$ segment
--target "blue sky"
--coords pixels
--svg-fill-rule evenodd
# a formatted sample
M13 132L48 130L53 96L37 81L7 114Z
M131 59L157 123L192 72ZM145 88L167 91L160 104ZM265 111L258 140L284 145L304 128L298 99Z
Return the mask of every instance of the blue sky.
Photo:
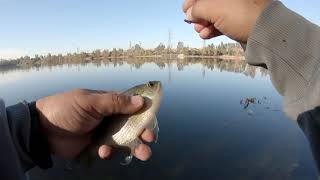
M168 29L171 29L173 36L173 44L175 45L177 41L184 41L186 45L194 47L200 47L203 42L193 30L193 27L183 22L184 16L181 10L182 0L139 0L135 1L131 0L92 0L88 1L80 0L19 0L0 0L0 15L1 19L0 32L0 58L5 58L23 55L45 54L49 52L58 53L74 52L78 48L82 51L89 51L93 49L115 48L128 48L130 40L133 44L141 42L143 47L149 48L154 47L161 42L167 43ZM320 13L317 12L320 6L320 1L312 0L307 1L295 0L283 0L284 4L296 11L315 23L320 25ZM217 43L221 41L230 41L226 37L222 37L206 42L209 43Z

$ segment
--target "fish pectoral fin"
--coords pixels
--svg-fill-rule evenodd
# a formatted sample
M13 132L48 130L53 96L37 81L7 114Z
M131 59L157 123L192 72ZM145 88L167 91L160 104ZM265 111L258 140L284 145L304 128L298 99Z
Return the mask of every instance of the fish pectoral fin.
M157 117L154 115L154 116L150 122L147 126L146 128L152 131L155 136L155 142L156 144L158 140L159 128Z
M131 149L130 155L126 156L123 162L120 162L121 165L125 166L129 165L132 161L134 152L137 147L141 144L143 144L143 142L138 138L136 138L136 139L126 145L130 148L130 151Z
M73 169L73 162L69 161L66 161L64 169L66 171L72 171Z

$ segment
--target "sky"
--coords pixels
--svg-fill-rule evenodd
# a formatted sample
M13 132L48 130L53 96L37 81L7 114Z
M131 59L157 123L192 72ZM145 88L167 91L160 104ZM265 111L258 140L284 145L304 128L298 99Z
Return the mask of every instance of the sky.
M181 8L183 0L114 0L27 0L0 0L0 59L7 59L19 57L24 55L45 54L50 52L54 54L81 51L90 51L96 49L122 48L127 49L130 41L134 44L141 43L144 48L152 48L157 46L161 42L167 44L168 40L168 33L170 28L172 35L172 45L175 46L178 41L183 41L187 46L194 47L201 47L203 42L194 31L192 26L188 25L183 21L185 16L182 12ZM283 0L282 2L290 8L297 12L316 24L320 25L320 14L318 11L320 4L320 0L310 0L306 1L298 0ZM207 44L225 42L230 42L231 40L225 37L220 37L206 42Z

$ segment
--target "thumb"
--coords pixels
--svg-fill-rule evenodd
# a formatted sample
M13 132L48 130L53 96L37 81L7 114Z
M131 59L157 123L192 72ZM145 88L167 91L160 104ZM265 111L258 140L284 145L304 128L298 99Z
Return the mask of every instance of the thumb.
M109 116L115 114L132 114L136 112L141 109L144 103L144 99L140 96L127 96L122 94L116 93L105 93L103 94L99 94L94 98L96 111L103 115L104 116Z
M190 10L190 7L194 6L192 5L197 1L195 0L185 0L184 4L183 5L183 10L185 14L189 8Z

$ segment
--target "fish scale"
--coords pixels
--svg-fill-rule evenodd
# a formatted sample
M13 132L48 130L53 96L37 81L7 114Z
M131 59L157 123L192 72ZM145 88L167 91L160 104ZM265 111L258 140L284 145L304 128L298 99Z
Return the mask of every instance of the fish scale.
M153 115L148 115L152 113L146 112L142 115L141 114L140 119L136 120L138 117L139 116L134 116L130 118L120 131L116 134L112 136L114 141L119 145L126 145L128 144L135 139L135 137L139 136L143 130L144 130L147 125L148 116L155 116Z

